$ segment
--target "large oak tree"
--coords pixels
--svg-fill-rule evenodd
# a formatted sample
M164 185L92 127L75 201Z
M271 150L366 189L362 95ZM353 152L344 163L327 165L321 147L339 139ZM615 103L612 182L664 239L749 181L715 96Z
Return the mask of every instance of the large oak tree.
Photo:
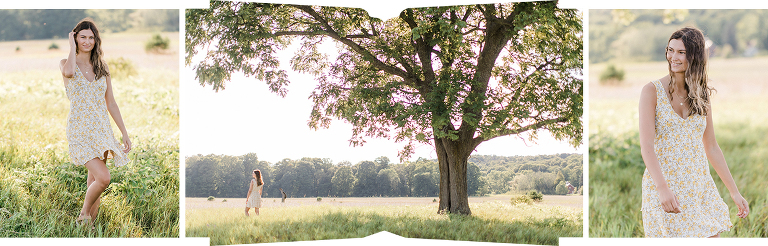
M211 85L215 91L223 89L233 73L238 72L265 82L274 93L284 96L290 82L285 70L281 69L276 52L286 48L295 40L301 43L290 62L292 70L314 75L318 84L310 97L314 104L308 125L312 128L328 127L333 117L344 120L353 126L351 144L362 145L368 137L388 138L408 145L398 153L402 159L410 158L415 144L432 144L438 157L440 174L439 211L471 215L467 194L467 159L478 145L493 138L513 135L535 139L537 130L547 130L558 140L569 140L574 147L582 142L582 24L580 14L573 10L558 9L555 2L531 2L405 9L398 17L384 21L369 16L365 10L349 8L213 1L210 9L186 11L186 65L194 67L200 85ZM338 54L328 55L317 47L327 41L337 42ZM199 53L204 57L198 62L193 58Z

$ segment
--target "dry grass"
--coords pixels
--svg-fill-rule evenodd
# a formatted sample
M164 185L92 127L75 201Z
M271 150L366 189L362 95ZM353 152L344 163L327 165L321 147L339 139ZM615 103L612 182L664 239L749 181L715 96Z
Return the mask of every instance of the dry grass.
M266 208L273 207L307 206L325 204L336 206L416 206L438 204L432 201L437 197L346 197L342 198L324 197L320 203L314 198L288 198L285 203L282 203L280 198L263 198L262 207ZM207 198L186 198L185 201L187 211L199 209L222 208L243 208L245 203L246 198L217 198L213 201L207 201ZM583 196L568 196L546 195L540 205L551 206L561 206L581 209L583 202ZM504 202L510 202L511 195L492 195L494 196L472 197L468 198L470 203Z
M20 41L0 42L0 73L24 70L58 70L59 61L67 57L69 50L68 40L64 39L57 39L53 40L40 40ZM170 38L169 54L163 54L145 53L144 48L144 42L152 37L152 33L130 33L102 34L102 48L106 59L122 57L132 60L138 68L156 68L161 67L177 73L179 69L178 50L178 32L167 32L160 35ZM49 50L50 43L55 43L60 47L56 50ZM20 47L20 51L15 51L16 47Z
M768 76L765 72L768 65L768 57L758 57L756 58L719 59L711 60L709 66L710 86L714 87L717 91L713 97L713 120L715 124L724 124L739 123L758 126L768 121L768 102L768 84L764 80ZM598 84L598 77L607 64L590 64L590 82L589 86L590 108L590 121L589 126L590 134L606 131L621 133L629 131L635 131L638 127L638 115L637 115L639 96L642 87L651 81L661 78L666 74L666 62L650 62L646 63L629 63L618 65L626 70L625 82L620 85L607 86Z

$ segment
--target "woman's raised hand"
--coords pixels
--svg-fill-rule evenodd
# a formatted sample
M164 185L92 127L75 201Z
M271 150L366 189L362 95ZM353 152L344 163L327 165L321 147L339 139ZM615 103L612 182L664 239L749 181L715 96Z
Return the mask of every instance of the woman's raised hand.
M68 37L69 42L70 46L70 48L75 49L76 49L75 36L76 33L74 32L69 32Z
M749 205L747 201L738 193L734 195L732 195L733 202L734 201L737 206L739 211L738 210L737 216L740 218L746 218L749 213Z
M665 188L665 189L661 189L659 192L659 199L661 203L663 210L668 213L679 213L681 212L680 208L679 203L675 195L670 188Z

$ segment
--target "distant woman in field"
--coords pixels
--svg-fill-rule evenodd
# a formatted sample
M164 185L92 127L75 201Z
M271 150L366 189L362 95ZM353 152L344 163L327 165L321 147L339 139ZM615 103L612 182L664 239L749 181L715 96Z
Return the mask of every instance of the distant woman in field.
M712 120L711 93L714 89L707 86L707 59L704 36L700 30L688 26L673 33L666 48L669 75L643 86L639 106L639 135L642 157L646 166L642 181L642 219L646 237L718 237L721 232L730 230L732 226L728 212L728 208L719 194L709 170L708 159L726 186L739 210L737 214L738 218L745 218L749 213L749 205L739 192L730 172L722 152L716 140Z
M85 18L78 23L68 35L70 50L68 58L62 60L59 64L70 105L67 128L67 137L71 161L76 165L83 165L88 169L87 190L82 208L77 219L77 223L91 223L97 216L100 203L100 195L110 183L110 173L106 165L106 160L112 157L114 166L121 166L126 164L130 161L126 154L131 150L131 143L117 104L114 98L108 66L104 61L98 29L91 18ZM122 145L115 139L107 112L115 122L122 134Z
M252 172L253 178L250 183L249 189L247 194L247 198L245 212L246 216L249 216L249 212L250 208L254 208L256 215L259 215L259 209L261 206L261 197L264 183L262 177L261 171L257 169Z

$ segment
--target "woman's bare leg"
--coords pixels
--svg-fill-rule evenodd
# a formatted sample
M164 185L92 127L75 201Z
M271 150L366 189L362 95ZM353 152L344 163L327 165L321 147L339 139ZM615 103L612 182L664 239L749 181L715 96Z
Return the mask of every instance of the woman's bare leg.
M257 207L253 208L255 209L255 214L258 215L259 215L259 208Z
M92 206L88 214L94 220L95 220L98 214L98 212L100 204L100 196L99 196ZM87 183L87 187L91 187L90 186L95 180L95 178L93 174L92 174L90 170L88 173Z
M98 208L97 202L101 194L109 184L111 180L111 177L108 169L103 161L97 158L94 158L86 163L85 165L89 172L89 175L93 173L94 180L87 188L85 199L80 214L78 221L85 219L91 219L90 214L94 205Z
M245 207L245 212L246 216L249 216L249 212L250 208L249 207Z

